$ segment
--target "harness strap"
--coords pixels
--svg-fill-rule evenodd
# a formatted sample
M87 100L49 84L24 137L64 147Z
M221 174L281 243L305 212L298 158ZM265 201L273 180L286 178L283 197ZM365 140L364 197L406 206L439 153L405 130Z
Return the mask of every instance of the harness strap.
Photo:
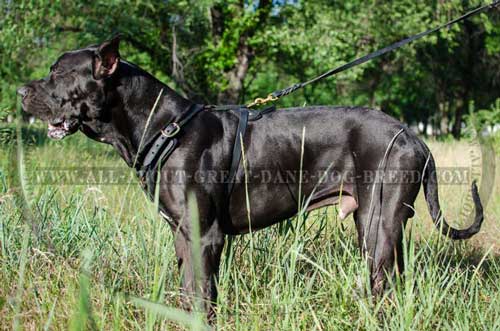
M148 196L153 200L158 169L165 162L179 144L179 140L177 136L185 125L197 114L205 109L220 110L229 110L235 112L238 117L238 125L235 136L233 147L231 163L226 183L226 191L228 199L233 189L235 180L241 159L243 146L240 137L244 137L247 127L249 121L254 121L260 119L263 115L274 111L276 108L272 106L262 110L263 111L250 110L243 106L207 106L195 104L191 106L182 116L180 120L171 122L162 129L154 136L149 140L144 149L139 155L144 154L143 160L136 169L142 185ZM161 206L159 210L163 210Z
M175 147L176 143L172 144L171 141L177 141L177 139L173 139L181 130L193 117L204 109L203 105L195 104L189 107L188 111L184 114L182 116L178 122L173 121L160 130L160 132L149 141L144 147L149 148L140 164L139 172L146 171L149 169L154 169L159 161L163 161L167 155L167 152L171 149L166 149L167 146L173 146L172 151Z
M255 121L261 119L264 115L272 112L276 110L276 106L271 106L264 109L260 111L247 109L245 106L239 106L238 108L234 108L230 105L230 109L234 111L238 114L239 120L238 126L236 132L235 138L233 146L232 157L230 169L227 179L226 191L228 200L232 192L235 182L238 169L241 162L242 152L243 147L242 144L242 140L245 136L246 129L249 121Z
M142 173L139 173L139 178L140 176L144 188L146 192L149 196L151 200L154 200L154 195L156 184L157 174L158 170L175 149L178 145L178 138L172 138L166 143L164 148L157 162L156 162L146 169Z
M227 184L226 188L227 192L227 199L231 195L234 184L235 177L238 170L241 158L242 152L242 139L245 134L248 122L249 116L249 110L245 108L241 108L237 110L239 121L237 129L233 146L232 159L229 174L227 180Z

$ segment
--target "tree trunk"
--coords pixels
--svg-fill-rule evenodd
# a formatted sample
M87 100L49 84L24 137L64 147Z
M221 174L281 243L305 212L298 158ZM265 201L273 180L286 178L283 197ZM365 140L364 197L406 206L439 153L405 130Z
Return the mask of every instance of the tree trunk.
M461 138L462 119L464 114L468 111L468 106L472 88L470 83L473 79L475 61L474 57L475 55L473 31L475 26L469 21L464 22L464 23L464 38L466 45L464 45L465 58L464 65L462 72L462 90L460 103L456 109L454 123L452 130L453 137L458 140Z
M255 12L257 19L248 28L241 32L238 43L238 47L235 55L236 59L235 65L224 74L229 83L227 89L219 92L217 98L218 103L233 104L237 104L242 102L244 86L244 81L249 69L252 60L254 56L254 51L248 44L249 39L254 36L258 29L270 15L272 7L272 0L261 0ZM212 21L212 33L216 42L220 41L226 32L225 15L229 15L229 12L225 10L226 6L219 4L211 8L210 12ZM244 17L244 1L240 1L238 8L240 12L240 16Z
M225 90L220 92L218 96L218 102L228 104L238 104L242 102L241 98L243 89L243 84L249 68L249 64L252 58L250 47L246 43L246 38L241 38L240 43L237 54L237 63L231 71L227 72L226 76L229 82L229 87Z
M463 115L467 106L468 102L468 96L467 98L468 93L464 93L462 98L460 101L459 105L456 107L455 116L452 132L453 137L457 140L460 140L461 136L461 128Z
M450 132L448 132L449 118L448 119L449 104L448 102L444 102L439 104L440 114L440 134L442 135L446 135Z

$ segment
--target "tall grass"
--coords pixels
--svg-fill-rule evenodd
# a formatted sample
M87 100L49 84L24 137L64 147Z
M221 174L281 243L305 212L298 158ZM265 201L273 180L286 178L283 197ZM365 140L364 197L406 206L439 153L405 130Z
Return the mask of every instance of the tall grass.
M217 329L224 330L496 330L500 329L500 259L498 252L498 185L488 206L482 240L462 243L452 242L441 236L431 224L421 197L416 205L417 213L409 225L405 240L406 275L391 285L383 300L373 302L369 296L366 266L359 254L352 218L340 222L334 206L302 214L270 228L244 236L231 238L223 253L220 276ZM199 317L180 311L179 278L170 227L156 214L154 205L149 203L137 184L124 191L124 185L39 186L26 183L36 219L34 228L23 216L16 188L8 181L7 157L2 157L0 163L2 188L0 195L0 328L7 329L79 330L84 329L117 330L127 329L153 330L204 329ZM74 136L61 143L45 142L26 150L26 169L38 166L115 166L123 164L109 148L87 143L86 138ZM451 221L460 203L460 196L468 194L468 188L442 187L441 202ZM435 143L431 145L439 164L450 152L459 147Z

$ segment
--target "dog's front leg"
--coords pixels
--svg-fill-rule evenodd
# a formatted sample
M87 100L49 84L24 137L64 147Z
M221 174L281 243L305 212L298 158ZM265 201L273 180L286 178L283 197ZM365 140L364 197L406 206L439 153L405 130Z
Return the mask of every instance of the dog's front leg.
M207 230L203 231L200 236L200 251L193 250L193 238L188 234L177 232L175 240L175 248L179 266L182 277L182 303L185 310L192 310L197 295L201 295L202 308L206 311L209 322L214 322L215 318L215 306L217 298L217 283L221 253L224 245L224 235L220 230L217 222L213 222L211 227ZM201 262L200 269L200 274L195 271L197 261ZM200 254L199 258L194 254ZM196 289L198 283L200 288ZM199 279L195 278L199 274Z

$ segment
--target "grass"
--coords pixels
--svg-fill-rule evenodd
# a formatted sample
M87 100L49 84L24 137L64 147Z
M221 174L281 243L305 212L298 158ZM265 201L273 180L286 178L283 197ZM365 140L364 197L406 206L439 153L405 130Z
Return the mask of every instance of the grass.
M132 329L147 330L202 329L199 317L179 310L179 279L170 228L156 213L153 205L148 202L138 185L84 185L48 186L34 185L29 170L36 167L125 166L112 150L77 135L62 142L51 142L38 138L26 151L27 191L34 214L33 220L23 210L18 186L10 175L9 148L3 148L0 157L0 329L77 330L89 329L112 330ZM470 242L452 242L438 234L430 220L422 196L417 200L415 217L410 221L405 240L407 273L403 281L394 283L384 300L373 302L367 294L367 271L359 254L351 217L341 223L333 207L318 210L250 235L234 237L224 251L219 285L218 330L500 330L500 262L499 241L500 197L499 173L497 169L494 190L486 209L486 218L482 231ZM451 224L460 225L460 211L470 193L467 186L443 185L440 189L442 205ZM429 142L439 166L467 164L459 155L467 155L468 144L464 142Z

